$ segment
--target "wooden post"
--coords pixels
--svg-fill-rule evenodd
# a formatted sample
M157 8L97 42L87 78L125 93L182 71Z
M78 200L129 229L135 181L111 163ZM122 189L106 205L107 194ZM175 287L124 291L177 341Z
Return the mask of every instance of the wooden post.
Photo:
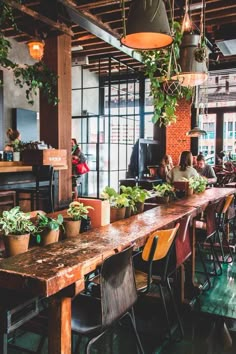
M56 202L56 207L61 206L66 206L71 200L72 191L71 174L71 100L71 37L67 35L60 35L60 36L48 38L45 44L45 52L43 60L47 66L53 70L58 76L58 96L60 101L58 105L55 106L48 104L47 99L41 95L40 98L40 139L51 145L55 148L64 149L68 151L67 157L68 165L68 169L59 172L58 200Z
M49 308L49 317L48 350L49 354L71 354L71 298L62 298L54 296L50 299Z

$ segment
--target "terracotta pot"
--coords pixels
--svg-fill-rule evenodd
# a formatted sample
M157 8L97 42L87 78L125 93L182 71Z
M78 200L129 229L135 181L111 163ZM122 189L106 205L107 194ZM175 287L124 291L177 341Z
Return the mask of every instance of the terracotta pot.
M144 210L144 202L137 202L136 201L135 206L134 214L138 214L143 212Z
M127 207L119 208L115 208L111 207L110 210L110 222L112 223L114 222L125 218L126 208Z
M6 253L7 257L13 256L18 254L26 252L28 249L29 244L30 234L18 235L9 235L11 234L8 235L3 237L5 248Z
M78 236L80 232L81 220L78 220L64 219L64 222L63 222L65 229L65 235L67 238L72 237L76 237Z
M131 206L127 206L129 207L126 207L125 214L125 218L127 218L131 216L131 210L132 212Z
M58 242L59 238L59 229L57 230L44 230L41 234L41 245L44 246L45 246L52 243L57 242Z
M167 204L169 202L170 198L169 196L163 197L165 196L161 197L158 197L157 195L156 200L156 202L159 204Z
M193 192L193 188L188 188L187 195L193 195L194 191Z

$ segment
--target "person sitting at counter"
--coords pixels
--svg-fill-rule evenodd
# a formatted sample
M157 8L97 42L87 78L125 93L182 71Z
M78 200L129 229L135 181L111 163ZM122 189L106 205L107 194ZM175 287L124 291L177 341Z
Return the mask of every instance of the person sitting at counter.
M185 179L189 179L191 177L199 176L198 172L194 169L192 165L193 159L192 153L189 151L183 151L180 156L179 166L177 166L171 169L171 170L167 175L167 182L170 183L181 181Z
M6 131L7 138L8 136L9 141L6 145L4 149L4 151L13 151L13 147L16 143L17 145L21 139L20 132L18 130L14 130L10 128Z
M206 164L204 156L200 154L200 155L197 156L197 166L195 167L197 171L200 175L204 177L208 180L208 184L214 184L217 182L217 178L215 172L211 166L207 164Z
M159 168L158 173L160 177L161 177L163 181L167 181L166 180L167 175L174 166L173 164L172 157L169 155L165 155L162 159Z

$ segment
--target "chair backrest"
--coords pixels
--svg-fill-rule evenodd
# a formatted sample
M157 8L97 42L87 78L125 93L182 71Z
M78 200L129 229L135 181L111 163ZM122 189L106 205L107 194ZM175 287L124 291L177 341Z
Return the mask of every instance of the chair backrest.
M158 230L150 235L144 247L142 254L142 259L145 261L150 261L150 254L152 247L154 237L158 237L158 244L155 251L153 255L153 261L161 260L162 259L166 256L172 245L179 227L179 222L174 228L165 230Z
M216 215L217 207L221 201L213 201L215 202L210 202L207 206L204 213L205 213L206 229L207 236L209 236L215 233L217 228L217 220Z
M189 258L192 253L192 250L190 238L190 230L189 225L191 217L191 215L186 215L188 216L183 217L179 222L180 225L177 234L175 242L175 247L176 261L175 268L177 268L182 264Z
M101 270L100 276L101 296L102 320L102 325L105 327L109 325L121 317L133 306L137 299L137 294L133 268L132 255L133 247L130 247L119 253L115 254L104 260Z
M180 197L182 193L183 196L187 196L188 195L189 187L189 182L187 181L175 181L177 182L173 182L173 185L177 194L177 196L179 196Z
M36 183L44 182L48 181L50 185L51 184L53 183L54 171L54 170L53 166L49 165L33 165L32 169L32 173L34 174L36 179Z
M224 205L222 211L222 215L224 218L224 219L226 222L235 218L236 215L234 201L235 198L233 194L230 195L226 197Z

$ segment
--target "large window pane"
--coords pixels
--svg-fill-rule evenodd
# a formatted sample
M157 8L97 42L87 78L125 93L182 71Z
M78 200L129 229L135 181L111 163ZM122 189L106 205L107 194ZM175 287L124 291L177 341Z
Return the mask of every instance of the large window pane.
M202 153L205 157L207 163L210 164L214 164L215 158L215 148L216 128L216 114L209 114L207 115L200 115L199 118L199 124L200 128L206 131L208 135L199 137L198 144L198 153Z
M224 136L223 145L223 149L226 155L226 158L230 156L230 155L234 158L236 158L236 147L235 143L236 131L236 111L234 112L224 113L224 131L223 138Z

